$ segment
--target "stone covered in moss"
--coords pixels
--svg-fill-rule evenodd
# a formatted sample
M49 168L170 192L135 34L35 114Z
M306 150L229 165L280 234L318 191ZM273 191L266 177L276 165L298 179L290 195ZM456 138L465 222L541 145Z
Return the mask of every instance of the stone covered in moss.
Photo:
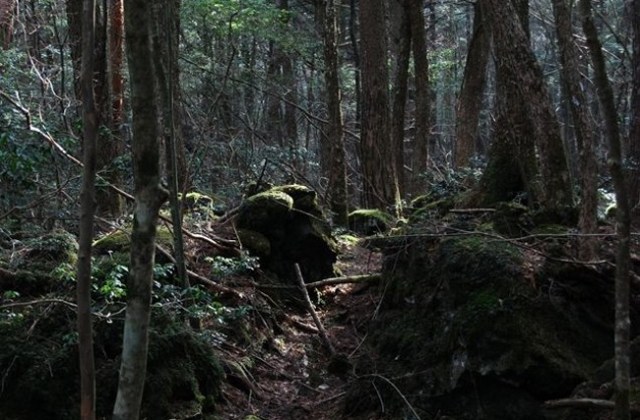
M10 316L0 313L0 336L4 342L0 349L0 369L3 373L3 391L0 395L0 417L10 419L39 419L64 420L78 417L79 385L79 373L74 311L66 305L38 306ZM155 308L152 318L147 375L141 417L153 419L192 418L196 414L211 414L219 397L223 373L206 337L192 332L159 308ZM94 344L96 359L97 403L97 418L109 418L116 395L123 329L122 320L110 322L94 317Z
M535 275L526 270L521 251L507 242L479 236L441 240L429 239L412 241L400 251L394 248L386 257L384 272L388 282L380 312L371 330L372 345L380 356L376 366L386 366L387 371L377 373L403 379L394 382L403 394L412 397L411 404L427 413L437 412L460 419L476 419L480 409L485 418L544 419L541 407L543 400L567 396L576 384L588 377L612 351L612 299L606 274L584 267L547 266ZM360 404L376 393L372 388L359 387L351 392L346 404ZM393 389L379 385L388 408L397 394Z
M333 276L335 272L333 267L337 254L337 246L331 235L329 226L318 204L315 191L300 185L286 185L276 187L248 198L239 210L237 225L243 245L247 246L252 252L260 257L260 264L263 269L276 275L281 282L295 284L294 263L300 264L305 281L310 282Z
M348 219L349 227L352 231L367 235L385 232L389 230L393 223L393 217L389 214L383 211L376 209L357 209L348 214Z
M93 244L94 251L98 254L129 253L131 242L131 226L128 227L116 229L95 240ZM156 243L166 248L171 249L173 248L173 236L171 231L165 226L157 226L156 237ZM159 262L163 262L164 258L161 254L157 254L156 257L160 257L155 260Z

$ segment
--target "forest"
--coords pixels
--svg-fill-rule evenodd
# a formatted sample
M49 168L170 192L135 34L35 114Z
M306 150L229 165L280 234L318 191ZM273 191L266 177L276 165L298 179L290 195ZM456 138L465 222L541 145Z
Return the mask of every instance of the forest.
M448 419L565 420L640 420L640 0L0 0L0 420L46 419L359 420L444 420Z

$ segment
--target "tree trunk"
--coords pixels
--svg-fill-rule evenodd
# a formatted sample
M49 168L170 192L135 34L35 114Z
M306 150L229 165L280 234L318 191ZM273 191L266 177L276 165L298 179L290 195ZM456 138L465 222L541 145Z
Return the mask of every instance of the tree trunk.
M393 49L396 55L395 60L392 97L391 130L391 142L397 175L398 186L401 197L404 197L405 187L404 166L405 168L404 149L405 115L408 88L409 62L411 51L411 34L407 8L403 5L393 2L391 2L393 8L390 15L394 17L396 24L392 25L393 33L392 37L394 46Z
M390 127L389 96L388 92L389 80L387 64L387 56L386 37L383 0L371 0L360 4L359 10L361 41L361 100L361 137L360 141L363 184L363 196L362 202L364 207L383 209L393 205L396 197L395 172L395 163L390 145Z
M13 33L13 28L14 16L16 4L16 0L0 0L0 47L4 49L4 50L8 49L12 39Z
M595 142L593 134L595 129L589 115L589 103L582 89L589 82L579 73L579 52L573 38L573 32L571 12L565 0L552 0L559 47L562 76L565 86L565 90L573 121L576 140L578 145L581 165L581 201L579 225L582 233L592 234L597 232L597 182L598 170L595 155ZM597 254L598 243L596 238L585 236L581 238L580 249L580 257L586 260L594 259Z
M138 418L142 399L146 371L151 303L151 292L155 251L155 239L159 208L165 200L167 195L160 185L157 98L155 88L155 74L153 60L153 52L150 37L152 26L152 4L143 0L126 0L125 6L126 45L131 87L131 100L133 115L133 132L132 149L134 169L135 195L136 200L131 242L131 261L127 297L122 359L118 388L113 414L113 420L134 420Z
M415 98L415 133L413 143L413 149L415 158L412 166L413 170L412 177L412 192L417 195L426 191L425 176L428 167L429 151L429 141L431 117L430 108L430 95L429 64L427 56L427 36L425 26L425 20L423 8L424 0L407 0L408 14L411 33L412 53L414 62Z
M632 220L635 226L640 225L640 0L631 0L631 18L633 33L633 58L632 62L633 70L633 77L631 97L631 123L629 137L629 153L628 157L629 167L629 172L628 176L629 184L629 192L630 206L633 208L632 213Z
M77 321L81 390L80 415L83 420L95 420L95 366L93 350L93 338L91 312L91 261L95 208L96 146L96 141L98 129L98 118L94 100L93 85L93 52L95 37L95 0L83 0L82 56L81 80L83 103L83 180L81 196L79 247L77 273Z
M536 203L548 210L556 210L572 205L570 178L567 166L559 126L544 80L541 70L528 44L528 37L516 14L516 8L510 1L494 0L483 0L483 9L490 21L496 50L497 71L502 77L503 93L511 105L500 117L504 118L503 125L505 132L496 135L506 135L506 140L517 150L516 155L517 160L521 161L531 156L532 142L536 142L540 177L537 181L528 164L520 165L521 175L529 193L531 202ZM492 176L501 176L500 168ZM522 130L514 133L513 128ZM513 160L513 153L509 159Z
M474 154L480 113L487 72L487 66L490 53L490 33L484 21L479 2L474 5L474 16L472 36L469 44L462 85L457 107L456 124L455 157L455 164L458 168L468 166Z
M326 137L321 140L329 146L328 160L323 162L323 171L329 182L327 188L331 210L334 214L334 223L340 226L347 226L348 207L347 194L346 163L343 127L338 69L338 58L336 41L337 35L337 27L336 12L334 0L317 0L316 5L317 18L323 38L325 69L325 88L327 97L328 119Z
M616 420L628 420L630 416L630 328L629 303L630 295L629 272L631 268L630 255L630 222L629 199L622 164L621 143L613 92L606 71L606 66L601 44L599 40L597 30L593 20L590 0L580 0L579 4L583 19L583 27L592 61L594 72L596 89L604 120L605 131L609 144L609 166L614 185L616 200L616 226L618 241L616 260L615 293L615 383L616 387L614 416Z

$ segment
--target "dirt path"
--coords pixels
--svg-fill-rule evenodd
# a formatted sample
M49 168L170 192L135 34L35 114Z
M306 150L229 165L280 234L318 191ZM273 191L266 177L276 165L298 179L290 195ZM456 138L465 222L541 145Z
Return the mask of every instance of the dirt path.
M343 418L343 398L346 394L353 363L362 350L361 346L366 335L366 326L378 302L372 288L365 284L347 284L324 288L321 294L322 304L316 310L339 357L333 360L321 341L311 316L306 313L286 313L260 349L250 347L229 349L224 352L232 357L228 377L223 393L226 402L218 413L221 419L262 420L284 420L303 419L326 420ZM380 255L356 246L343 249L338 265L344 276L376 272L380 270L381 260ZM335 360L348 361L349 364L335 363Z

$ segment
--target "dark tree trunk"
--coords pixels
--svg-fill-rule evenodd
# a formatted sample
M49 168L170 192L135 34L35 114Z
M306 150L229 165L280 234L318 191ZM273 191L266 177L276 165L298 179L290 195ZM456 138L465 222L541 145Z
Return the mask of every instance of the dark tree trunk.
M388 92L389 80L387 64L387 56L386 37L383 0L371 0L360 4L359 10L361 39L361 75L362 79L361 94L362 103L361 112L361 160L363 183L363 207L386 209L393 205L396 197L395 174L395 164L391 150L390 129L389 96Z
M407 13L409 18L411 31L412 54L414 59L415 95L415 132L413 144L414 158L412 165L412 192L417 195L422 193L426 190L425 177L428 168L431 115L430 109L431 103L429 72L429 64L427 56L427 37L423 7L423 0L406 0L408 9Z
M632 220L635 226L640 225L640 0L631 0L631 18L633 34L633 79L631 97L631 123L629 137L629 151L628 160L629 172L628 176L629 184L629 193L630 205L632 208Z
M618 239L618 246L616 258L615 301L615 405L614 416L616 420L628 420L630 416L630 327L629 304L630 294L629 273L631 268L630 253L630 218L629 199L622 164L621 141L615 106L613 91L608 79L603 51L593 19L590 0L580 0L579 4L583 19L583 27L592 61L596 88L604 122L606 136L609 143L609 154L608 158L610 170L614 185L616 200L616 227Z
M478 134L478 126L486 78L488 61L490 54L490 33L484 21L479 2L474 5L474 16L472 37L469 45L460 95L458 101L456 121L455 163L457 168L468 166L475 151L476 138Z
M404 152L405 114L408 88L409 62L411 51L411 34L407 8L399 4L395 4L394 10L390 13L396 21L396 25L393 25L393 39L395 55L395 60L392 97L391 132L391 145L397 173L398 187L402 198L405 192L405 184L404 169L405 165Z
M325 68L325 79L328 114L326 137L321 140L327 146L321 146L328 149L327 160L322 162L324 175L329 179L327 188L331 209L334 214L334 222L340 226L347 226L348 207L346 169L343 123L342 118L338 69L338 58L336 41L337 35L337 29L336 12L334 0L316 0L316 16L323 39Z
M77 323L81 388L80 417L84 420L95 420L95 366L93 348L93 338L91 312L91 261L95 208L96 144L98 128L98 116L94 101L93 82L93 50L95 38L95 28L94 24L95 10L95 0L83 0L83 8L81 86L83 102L83 181L81 194L80 227L77 275Z
M548 210L556 210L572 205L572 195L569 174L558 122L547 90L541 70L529 46L528 37L516 13L516 8L511 2L498 0L483 0L483 9L491 23L497 61L498 83L502 85L501 95L508 106L498 117L505 119L497 123L496 141L506 142L500 149L508 149L507 144L511 144L511 148L516 150L516 159L520 164L519 170L531 201ZM531 159L534 142L537 147L538 162L540 174L539 181L530 162L522 159ZM502 177L499 167L495 167L492 176ZM514 160L511 153L510 160Z
M573 38L573 32L571 12L565 0L552 0L560 54L560 59L564 84L572 119L574 123L574 129L579 151L581 166L581 201L579 225L583 234L592 234L597 232L597 180L598 170L595 155L595 143L594 136L595 128L589 116L589 103L582 89L588 82L579 72L579 52ZM581 258L588 260L596 257L598 247L597 238L586 236L581 239L580 252Z

